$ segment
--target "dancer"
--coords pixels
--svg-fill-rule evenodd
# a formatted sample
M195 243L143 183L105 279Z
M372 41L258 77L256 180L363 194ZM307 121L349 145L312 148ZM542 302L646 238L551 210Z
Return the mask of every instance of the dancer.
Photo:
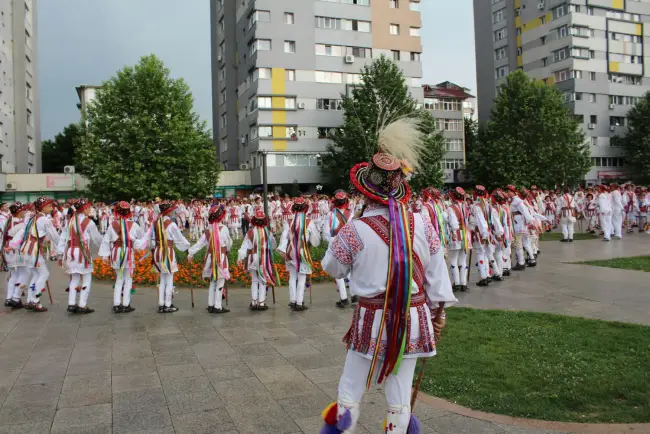
M93 263L90 243L97 247L101 245L102 238L94 221L90 218L91 210L91 202L84 198L80 198L74 203L75 213L66 230L60 236L56 250L58 255L63 255L59 263L70 276L68 291L68 306L67 311L71 313L88 314L94 312L87 304L92 282ZM79 294L79 302L77 303L77 294Z
M340 190L335 193L333 204L333 208L326 220L327 224L322 226L322 238L329 243L334 239L340 230L352 218L352 213L349 207L349 199L347 195L344 191ZM350 304L347 294L346 284L347 276L342 279L334 279L338 288L340 299L335 305L341 309ZM357 296L351 296L352 303L357 303Z
M7 282L7 296L4 306L14 309L23 309L22 294L26 287L30 277L28 269L20 259L19 252L14 248L9 247L9 244L15 236L23 231L25 227L24 216L28 205L20 202L16 202L9 207L10 214L3 227L2 236L2 259L9 272L9 276Z
M383 432L398 434L412 434L420 432L418 419L411 415L410 396L417 359L436 356L436 342L446 321L442 304L452 305L457 301L453 294L444 259L444 253L431 225L407 208L410 190L404 175L404 160L418 168L416 141L420 142L417 125L409 119L402 119L385 127L379 134L380 153L374 155L370 163L360 163L352 168L350 176L352 183L367 199L361 218L353 220L343 227L330 245L323 261L323 268L335 278L342 278L350 273L351 292L360 296L350 329L344 338L348 351L339 384L337 401L323 412L325 425L320 433L354 433L360 414L360 404L366 390L375 382L383 384L388 408Z
M517 196L517 189L512 185L506 186L506 193L511 201L510 208L513 222L514 234L514 239L513 246L515 250L516 265L511 270L518 271L526 270L526 262L524 252L524 248L529 256L529 266L536 267L535 254L531 246L530 237L530 229L535 223L534 219L528 208L522 199L528 194L522 189Z
M475 201L471 208L470 215L470 225L472 233L471 236L473 242L472 246L475 256L474 260L479 274L480 279L476 286L489 286L489 259L488 259L492 234L491 233L491 226L489 223L491 216L490 207L487 200L483 201L487 196L487 191L483 185L477 185L474 190Z
M471 232L469 229L469 211L465 203L465 192L461 187L457 187L449 192L453 202L447 209L450 237L448 245L450 266L451 273L453 280L453 291L468 291L467 283L468 275L467 257L472 247Z
M268 219L263 210L257 209L251 219L251 227L245 236L244 240L238 252L238 265L249 271L251 276L251 300L250 309L261 311L267 310L268 306L265 302L268 285L274 287L279 284L279 278L277 270L274 263L273 252L276 247L276 241L268 227L269 223Z
M132 215L130 204L124 200L115 205L113 214L116 218L108 228L101 244L98 255L108 261L110 256L110 262L115 272L116 277L114 288L113 313L129 313L135 310L131 305L131 292L133 284L132 276L135 265L134 250L140 250L144 248L147 240L142 238L144 231L137 223L131 220Z
M230 310L222 306L222 293L226 280L230 279L228 259L228 253L232 246L232 240L229 233L228 227L222 223L227 214L225 207L215 205L209 210L208 219L208 226L204 231L197 243L189 248L188 255L188 261L192 261L194 255L202 249L207 247L202 277L209 278L208 299L208 304L207 311L212 314L218 314L230 312Z
M574 242L574 224L575 226L577 212L573 196L569 192L568 187L564 187L564 193L559 198L560 219L563 237L560 241L563 242Z
M312 273L312 262L310 250L310 246L318 247L321 240L320 231L316 223L305 216L309 209L309 204L303 197L299 197L294 200L291 210L295 215L290 225L285 225L278 250L282 255L289 273L290 304L291 310L302 311L308 309L304 304L304 295L307 277Z

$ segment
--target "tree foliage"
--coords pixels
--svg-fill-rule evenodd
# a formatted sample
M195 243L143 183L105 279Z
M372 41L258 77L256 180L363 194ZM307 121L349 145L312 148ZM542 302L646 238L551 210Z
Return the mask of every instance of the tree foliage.
M469 155L468 166L472 180L490 187L495 187L513 184L521 186L535 184L544 188L551 188L559 184L574 185L583 180L591 165L589 149L579 123L570 113L564 105L560 92L555 88L534 80L521 71L516 71L507 76L504 84L500 86L490 118L485 129Z
M464 120L464 128L465 150L466 154L469 154L475 146L479 139L479 125L477 120L465 117Z
M65 166L79 165L75 158L76 150L79 145L81 134L81 127L77 124L70 124L64 128L62 132L57 134L54 139L42 141L42 171L45 173L62 173ZM77 172L81 172L81 167L76 167Z
M417 101L411 97L404 77L399 67L384 55L362 69L362 84L353 89L351 97L343 94L344 125L330 135L331 141L328 145L328 152L322 158L322 170L328 179L331 187L347 189L350 185L349 171L357 163L367 161L378 151L378 133L381 127L406 116L422 118L421 127L426 138L423 170L413 176L411 182L414 188L441 184L442 172L440 161L444 153L442 136L435 130L435 121L429 112L418 107Z
M95 198L105 200L130 199L149 200L157 197L171 199L204 197L212 194L216 186L219 170L211 135L204 123L193 110L193 97L184 80L171 78L169 71L155 55L143 56L137 65L120 70L97 91L96 99L90 103L84 116L84 128L79 155L90 183L89 194Z
M647 93L629 112L627 116L628 120L628 131L625 137L621 138L625 150L626 164L630 169L630 174L633 180L638 183L646 184L650 184L650 93Z

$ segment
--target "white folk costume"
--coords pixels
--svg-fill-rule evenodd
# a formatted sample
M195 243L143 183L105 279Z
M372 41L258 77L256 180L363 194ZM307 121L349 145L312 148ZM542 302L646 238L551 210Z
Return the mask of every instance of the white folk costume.
M267 288L279 285L279 276L273 258L273 252L276 247L276 241L268 227L268 219L262 210L257 209L251 219L251 227L246 234L243 242L238 252L238 261L244 268L250 272L251 278L251 303L249 307L252 310L263 311L268 309L268 305L265 303Z
M23 218L28 205L17 202L10 206L10 215L6 220L2 228L2 259L9 273L7 281L7 293L6 300L4 305L13 309L20 309L24 308L22 301L22 294L25 289L29 280L29 270L20 259L20 255L18 249L9 247L9 244L17 234L24 232L25 226Z
M439 191L433 187L423 190L423 197L424 198L421 215L424 219L428 219L433 226L441 242L441 246L445 249L448 247L448 241L449 237L448 232L448 218L444 203Z
M229 228L233 239L240 239L241 225L240 210L238 205L236 203L232 203L227 207L227 211L228 215L227 218Z
M503 192L498 190L493 193L493 198L497 204L498 219L503 229L503 234L502 238L497 240L495 255L495 258L502 271L502 276L510 276L511 263L512 245L514 238L514 230L510 208L507 203L507 198Z
M118 217L108 227L101 244L98 255L106 260L109 258L116 275L114 290L113 313L129 313L135 310L131 305L131 294L133 286L132 274L136 265L134 251L143 249L146 244L146 239L142 239L145 231L137 223L131 220L131 211L128 202L119 202L115 207L114 214Z
M625 213L625 206L618 184L613 183L611 186L611 194L610 192L612 207L612 236L617 239L621 239Z
M43 244L48 241L57 246L59 239L59 235L51 222L47 217L53 206L55 200L40 196L34 203L36 213L27 221L24 231L15 235L13 239L9 244L9 248L19 248L21 261L26 265L31 273L31 278L28 288L27 303L24 309L40 312L48 311L43 307L40 302L41 295L45 292L48 278L50 274L44 256Z
M491 212L489 202L484 198L488 195L485 187L479 185L475 187L474 194L476 199L471 208L470 217L470 223L473 252L475 256L473 259L477 268L480 279L477 286L488 286L489 282L489 272L490 268L489 261L491 240L492 236L491 232L491 228L487 221L491 218Z
M310 250L310 246L316 247L320 244L321 238L320 230L317 223L307 218L306 214L310 205L301 196L294 200L291 210L295 215L290 225L285 225L283 231L278 249L284 256L286 267L289 273L290 307L294 310L300 311L308 309L304 304L304 294L308 276L312 273L312 262Z
M62 232L57 247L57 254L62 256L61 263L66 273L70 275L70 280L68 288L68 312L86 314L94 312L87 304L92 282L93 262L91 248L92 243L96 248L100 246L102 237L89 215L91 203L82 198L75 202L75 213L70 222L66 231ZM79 294L79 301L77 304L77 294Z
M281 229L284 230L284 226L291 224L293 214L292 209L293 203L289 200L288 196L285 196L284 200L280 203L281 217L282 224Z
M334 197L332 210L326 218L325 223L322 227L322 238L329 243L336 237L338 233L347 223L353 217L351 212L348 196L344 191L337 191ZM352 300L348 299L346 285L347 275L345 278L335 279L336 284L339 292L340 300L336 302L336 306L342 308L349 304L357 300L357 296L351 296Z
M631 185L628 184L627 188L622 198L624 206L625 218L625 225L628 233L631 233L633 230L633 226L637 225L638 223L637 219L639 211L638 206L637 196L633 189Z
M562 242L573 242L574 234L574 227L576 220L577 211L575 201L572 195L566 190L558 199L559 204L560 221L563 237Z
M530 237L530 227L535 224L535 220L528 207L520 196L516 194L515 186L509 185L506 188L511 199L510 207L514 231L514 239L513 246L515 250L515 255L517 263L512 269L518 271L525 270L526 264L524 250L529 254L529 266L536 266L535 253L532 248ZM527 196L527 191L521 191L520 194L525 197Z
M638 228L639 232L643 232L645 230L646 222L647 222L648 208L650 204L650 200L649 200L645 191L640 191L637 196L637 203L638 215L637 213Z
M344 338L348 351L338 390L338 401L323 413L325 426L320 433L354 433L359 416L359 406L365 392L374 382L385 383L385 394L388 406L384 432L399 434L419 433L419 422L411 414L410 403L411 387L418 358L435 356L436 352L436 340L433 323L440 329L444 314L443 305L455 303L440 243L434 232L433 226L408 209L410 189L405 180L405 167L408 163L418 166L415 142L420 140L415 120L403 119L384 127L379 136L380 153L374 155L371 163L359 163L351 171L352 184L370 199L360 218L353 220L343 227L330 245L323 261L323 268L336 279L350 274L351 293L360 296L350 329Z
M453 290L467 291L468 287L467 284L468 274L467 257L472 248L472 235L469 226L469 210L465 203L465 192L461 187L457 187L449 192L454 202L447 209L447 216L449 231L448 251L451 273L453 280Z
M597 199L598 213L600 224L603 231L604 241L610 241L613 229L612 225L613 213L612 199L607 186L601 184L600 188L600 192Z
M176 260L175 250L184 251L188 250L190 244L181 232L177 224L172 221L171 217L176 207L170 202L163 202L159 204L160 215L150 229L151 236L149 238L153 245L152 256L153 265L160 274L158 313L172 313L178 311L177 307L173 306L172 299L174 284L174 273L178 271L177 258Z
M598 205L594 198L593 193L587 193L586 197L584 201L584 206L583 213L584 217L587 222L587 226L586 231L589 233L595 233L595 229L598 223Z
M208 305L207 310L209 313L218 314L230 312L230 310L222 306L222 293L226 280L230 280L228 257L228 253L232 247L232 240L227 227L221 223L225 218L227 214L225 207L215 205L210 210L208 216L208 225L196 244L190 247L188 252L190 260L197 252L206 247L205 261L202 276L209 279L208 296Z

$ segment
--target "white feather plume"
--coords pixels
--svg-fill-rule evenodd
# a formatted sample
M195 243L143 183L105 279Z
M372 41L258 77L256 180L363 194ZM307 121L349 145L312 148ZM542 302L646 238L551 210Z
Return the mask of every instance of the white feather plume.
M421 119L405 117L397 120L382 128L379 132L378 143L380 152L386 153L406 162L412 170L417 170L420 166L422 156L424 149L423 135L420 129Z

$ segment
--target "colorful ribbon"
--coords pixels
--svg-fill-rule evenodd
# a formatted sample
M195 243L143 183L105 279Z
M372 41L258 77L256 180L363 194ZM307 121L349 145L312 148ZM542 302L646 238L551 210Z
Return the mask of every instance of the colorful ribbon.
M255 227L254 229L257 235L257 252L259 265L257 270L260 280L271 286L277 286L280 282L279 275L273 261L273 250L271 238L266 227Z

